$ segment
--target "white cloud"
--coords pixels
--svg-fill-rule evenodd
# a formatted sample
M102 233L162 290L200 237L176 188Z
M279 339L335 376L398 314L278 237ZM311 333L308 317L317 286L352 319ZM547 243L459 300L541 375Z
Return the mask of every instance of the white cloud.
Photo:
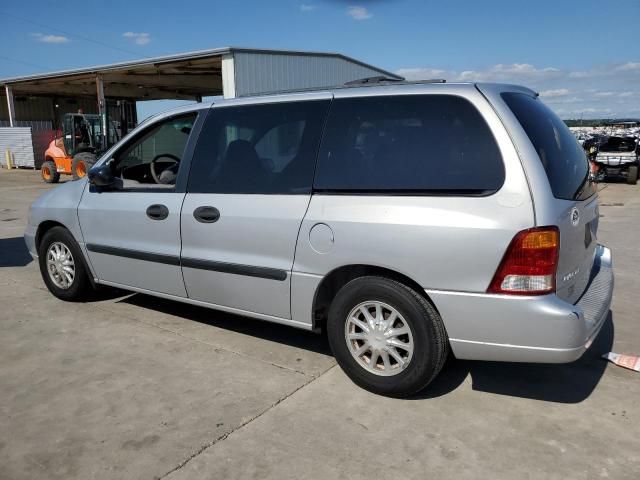
M70 41L68 37L61 35L54 35L50 34L46 35L41 33L32 33L31 36L35 38L37 41L45 43L66 43Z
M509 82L528 83L535 80L540 80L554 78L561 74L561 70L551 67L537 68L529 64L515 64L497 64L482 70L467 70L459 72L437 68L404 68L397 70L398 74L412 80L435 78L445 78L450 81L473 82Z
M640 90L640 62L634 60L610 64L593 65L574 70L557 68L553 66L538 66L526 63L498 64L472 70L452 70L433 65L422 67L410 67L399 69L397 73L410 80L437 78L444 78L448 81L513 83L523 85L539 92L544 101L548 105L564 118L577 118L588 115L612 118L640 118Z
M618 98L626 98L638 95L640 92L628 91L600 91L593 94L597 97Z
M355 20L363 20L370 19L373 15L369 12L367 8L362 6L350 6L347 10L347 14Z
M640 62L628 62L624 64L617 67L616 70L621 71L640 71Z
M314 10L316 10L317 7L315 5L311 4L301 4L300 7L300 11L305 12L310 12Z
M513 64L497 64L484 70L476 71L471 70L461 72L456 79L460 81L502 82L515 80L524 81L535 79L549 78L558 75L559 70L551 67L537 68L530 64L522 63L515 63Z
M146 45L151 41L150 34L145 32L125 32L122 36L133 41L138 45Z
M562 97L568 95L570 92L570 90L565 88L562 88L558 89L553 89L540 91L539 93L541 97Z

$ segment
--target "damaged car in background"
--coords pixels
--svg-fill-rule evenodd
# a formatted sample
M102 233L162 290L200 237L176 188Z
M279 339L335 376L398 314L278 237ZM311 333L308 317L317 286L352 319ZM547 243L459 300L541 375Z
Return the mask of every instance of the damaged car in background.
M611 136L604 143L599 146L597 154L594 159L595 169L595 181L601 181L611 178L624 178L628 184L636 185L638 180L639 155L638 139L633 137L621 137Z

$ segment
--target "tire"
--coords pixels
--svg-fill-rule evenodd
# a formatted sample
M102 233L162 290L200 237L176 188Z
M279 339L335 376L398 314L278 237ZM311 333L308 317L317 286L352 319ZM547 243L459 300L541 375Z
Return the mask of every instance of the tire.
M43 180L47 183L58 183L60 175L57 171L56 165L53 161L47 160L42 164L41 169L41 175Z
M77 180L85 177L88 171L96 162L96 155L92 153L88 152L82 152L75 155L72 162L72 171L73 179Z
M627 184L636 185L638 180L638 166L632 166L628 168L627 177Z
M330 306L327 323L327 332L330 345L337 362L354 383L365 389L378 394L398 398L410 396L425 388L440 372L448 356L449 344L444 324L436 310L427 300L412 289L401 283L384 277L366 276L350 281L339 291ZM377 313L377 308L368 309L368 305L379 304L382 315L376 314L388 321L393 309L399 315L393 325L387 325L378 333L368 334L351 320L353 312L362 305L370 312ZM346 335L367 336L381 348L380 352L384 352L372 368L370 363L373 352L358 359L351 352L365 346L365 340L348 340ZM403 326L408 327L409 333L397 337L394 341L413 342L412 354L402 348L389 347L387 336L390 328L400 331ZM405 367L390 354L390 348L394 349L396 355L404 356ZM361 315L362 311L358 309L354 316ZM359 319L361 324L366 317L362 315ZM388 360L381 357L386 353Z
M88 299L93 290L88 275L87 270L82 253L77 243L69 231L62 227L53 227L45 233L40 243L38 250L40 271L43 279L47 287L52 294L58 298L65 301L83 301ZM61 246L63 252L65 247L71 255L73 264L74 274L72 280L67 287L61 286L60 281L55 279L55 275L49 273L48 260L49 249L54 245Z

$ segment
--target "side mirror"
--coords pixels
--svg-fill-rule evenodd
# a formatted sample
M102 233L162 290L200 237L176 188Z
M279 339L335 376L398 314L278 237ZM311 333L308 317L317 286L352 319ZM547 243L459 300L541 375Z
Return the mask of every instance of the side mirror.
M90 184L101 188L114 186L115 182L115 179L109 164L107 163L97 166L91 168L88 173L88 178Z

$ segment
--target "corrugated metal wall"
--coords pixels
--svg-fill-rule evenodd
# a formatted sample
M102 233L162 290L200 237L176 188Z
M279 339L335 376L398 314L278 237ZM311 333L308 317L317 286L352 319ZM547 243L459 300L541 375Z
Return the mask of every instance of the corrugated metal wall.
M382 71L340 58L328 56L308 54L309 55L234 51L235 66L236 96L243 96L260 93L309 88L329 87L341 85L349 81L367 77L383 75Z
M5 164L5 153L7 149L11 151L14 166L27 167L34 167L34 153L32 141L31 127L14 127L12 128L0 128L0 153L2 156L2 163Z
M54 107L54 101L52 98L15 95L14 104L17 121L49 121L53 123L55 127L65 113L75 113L81 108L87 113L97 113L97 101L89 98L79 98L75 99L61 98L56 100L58 108ZM0 96L0 119L8 121L8 114L6 96Z

